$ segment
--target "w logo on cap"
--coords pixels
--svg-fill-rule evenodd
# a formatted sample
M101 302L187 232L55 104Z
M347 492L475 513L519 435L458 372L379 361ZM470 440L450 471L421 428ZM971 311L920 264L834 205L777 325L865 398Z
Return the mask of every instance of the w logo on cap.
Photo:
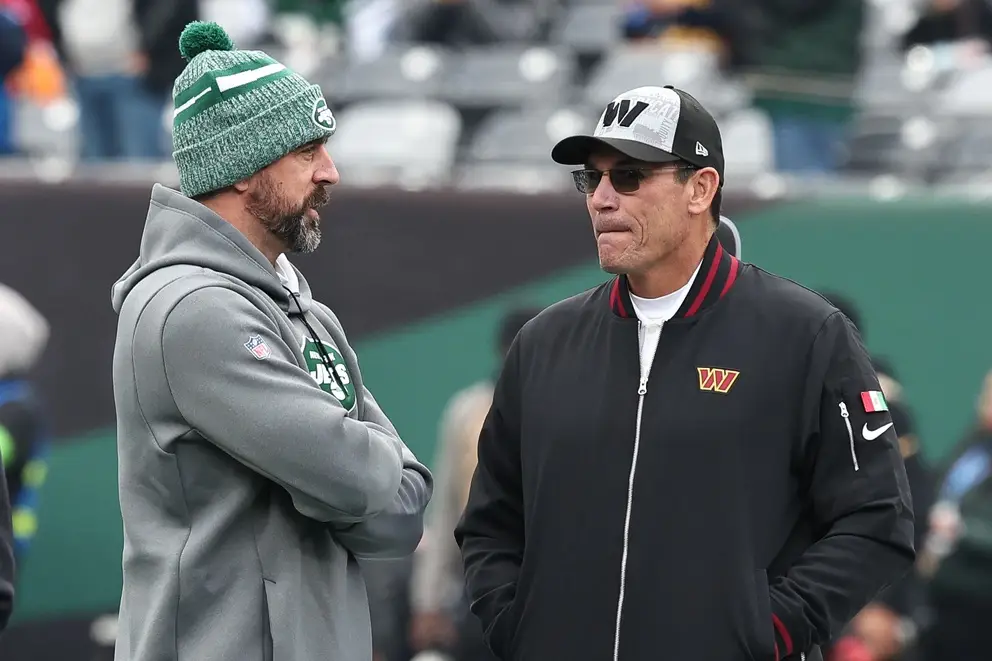
M602 123L605 128L614 123L618 123L622 127L630 127L634 120L645 110L649 107L648 103L641 101L637 101L631 108L631 101L624 99L617 102L611 102L607 107L604 113Z

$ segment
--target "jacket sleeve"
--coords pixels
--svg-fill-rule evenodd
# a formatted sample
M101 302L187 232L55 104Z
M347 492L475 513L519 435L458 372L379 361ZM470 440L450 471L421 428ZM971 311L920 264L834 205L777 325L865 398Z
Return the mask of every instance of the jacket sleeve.
M867 353L853 325L836 311L825 321L813 344L805 392L803 463L808 500L818 540L771 587L771 601L779 655L781 659L831 641L862 607L911 568L914 558L912 500L892 418L881 401L866 402L866 397L881 390Z
M424 513L433 493L433 478L430 472L401 441L403 467L399 490L383 511L365 520L335 530L335 538L358 559L399 559L409 556L416 550L424 532ZM366 403L365 419L386 429L398 437L394 427L366 388L363 396Z
M509 638L507 618L502 618L514 600L518 578L522 563L525 543L520 448L520 398L519 335L508 353L495 389L492 405L483 425L478 444L478 461L472 480L466 506L454 533L461 552L471 610L481 622L487 644L499 658Z
M6 627L13 610L14 586L15 573L11 511L8 489L1 460L0 463L0 632Z
M239 294L222 286L205 286L186 295L167 316L161 330L161 348L166 378L177 408L189 426L239 462L286 488L300 513L319 521L341 524L359 523L385 509L394 501L403 481L404 457L409 454L391 426L350 418L338 399L321 389L297 361L272 320ZM250 339L258 337L269 350L260 359L246 346ZM144 330L139 326L136 337L152 335L153 329ZM135 345L135 354L146 348Z

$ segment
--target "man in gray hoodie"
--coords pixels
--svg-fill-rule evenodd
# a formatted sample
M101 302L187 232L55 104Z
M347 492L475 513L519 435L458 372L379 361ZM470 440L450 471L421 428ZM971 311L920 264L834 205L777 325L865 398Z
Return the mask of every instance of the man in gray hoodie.
M155 185L137 260L113 288L113 306L120 316L113 369L118 435L120 499L124 526L123 587L115 661L308 661L312 659L368 660L372 657L368 600L359 560L409 556L419 543L433 478L408 449L363 383L357 359L335 314L312 298L310 287L284 253L314 251L320 240L319 208L339 176L325 146L336 124L319 89L260 51L238 51L217 24L193 23L184 31L179 48L189 63L174 85L174 143L181 193Z

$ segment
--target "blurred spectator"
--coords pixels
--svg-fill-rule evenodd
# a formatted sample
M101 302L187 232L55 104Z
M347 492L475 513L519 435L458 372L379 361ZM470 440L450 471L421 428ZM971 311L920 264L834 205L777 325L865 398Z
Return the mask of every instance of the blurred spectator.
M267 40L273 40L282 53L284 65L305 76L318 76L326 74L325 70L329 65L326 58L341 55L345 19L344 10L349 3L344 0L268 0L272 17L268 25ZM244 11L245 6L239 6L237 11ZM365 4L367 0L363 0L358 4Z
M21 37L7 44L8 49L16 43L21 55L11 69L5 69L12 61L5 62L0 90L0 154L11 154L16 152L13 104L19 100L42 105L63 97L65 93L64 76L51 43L52 35L36 0L0 0L0 11L21 27ZM3 39L10 38L10 32Z
M274 13L281 14L291 13L308 15L317 23L332 23L340 25L343 21L345 7L349 0L273 0Z
M0 4L0 155L8 155L14 152L11 117L11 103L6 87L8 76L20 66L24 59L27 46L27 33L19 17L5 4Z
M433 43L451 47L478 46L507 42L526 43L541 41L546 38L550 24L558 5L557 0L409 0L406 14L398 19L394 37L404 41Z
M12 512L15 549L18 565L22 566L38 525L36 511L38 495L46 477L47 469L46 461L49 443L45 411L38 395L33 388L30 373L35 366L48 342L49 330L48 322L23 296L0 284L0 449Z
M722 53L725 49L724 35L727 30L728 14L720 8L721 3L710 0L636 0L625 7L623 17L623 36L629 41L645 42L656 41L664 45L686 46L716 51Z
M412 584L412 603L411 644L415 652L435 649L452 652L456 661L484 661L494 658L483 640L480 622L469 612L460 553L453 534L466 502L471 481L476 466L478 437L492 402L494 381L487 378L456 393L451 399L442 416L436 455L438 463L431 517L421 545L414 557ZM527 308L512 311L504 317L498 335L496 348L500 359L506 354L518 332L540 310Z
M40 5L53 31L56 45L72 76L76 95L80 106L81 138L81 158L86 161L151 159L156 160L166 157L164 120L174 81L185 65L176 47L182 28L198 16L197 0L39 0Z
M372 60L381 55L391 42L391 37L398 20L406 10L402 3L409 0L362 0L358 2L351 2L346 5L344 16L344 27L349 57L354 61L365 61Z
M749 71L747 81L753 92L755 105L768 113L772 124L776 170L789 173L828 173L837 169L847 127L854 113L853 100L856 76L862 64L861 35L865 25L866 3L862 0L752 0L748 16L747 61Z
M871 661L893 661L913 642L924 608L924 588L922 578L915 572L911 572L879 595L854 618L850 627L850 636L856 640L842 640L833 648L831 656L832 661L851 661L867 650ZM904 397L903 390L889 362L877 356L871 357L898 436L918 525L914 526L914 546L918 551L924 543L926 528L922 523L933 501L933 477L920 452L912 412ZM824 296L850 320L864 338L865 329L862 317L854 302L840 293L826 292Z
M910 30L903 35L902 42L903 49L907 49L915 45L926 45L949 42L962 41L970 42L973 48L981 52L987 52L992 41L992 7L987 0L930 0L927 7Z
M977 405L976 425L954 451L939 488L937 502L931 511L929 535L919 562L924 573L931 577L928 593L933 622L921 638L925 661L967 660L988 658L990 641L988 626L992 619L992 370L987 374Z

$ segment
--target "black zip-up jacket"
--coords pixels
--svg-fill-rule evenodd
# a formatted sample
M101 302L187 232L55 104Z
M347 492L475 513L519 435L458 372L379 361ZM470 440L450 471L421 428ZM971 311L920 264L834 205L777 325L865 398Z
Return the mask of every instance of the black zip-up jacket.
M912 505L904 467L888 412L867 412L861 393L881 390L856 328L819 295L732 257L713 238L682 309L664 326L646 384L640 377L637 321L623 277L550 307L523 328L507 356L479 442L477 467L466 508L454 534L463 556L472 611L481 620L490 648L504 661L588 660L593 661L758 661L819 656L819 646L828 642L874 595L908 570L914 558Z

